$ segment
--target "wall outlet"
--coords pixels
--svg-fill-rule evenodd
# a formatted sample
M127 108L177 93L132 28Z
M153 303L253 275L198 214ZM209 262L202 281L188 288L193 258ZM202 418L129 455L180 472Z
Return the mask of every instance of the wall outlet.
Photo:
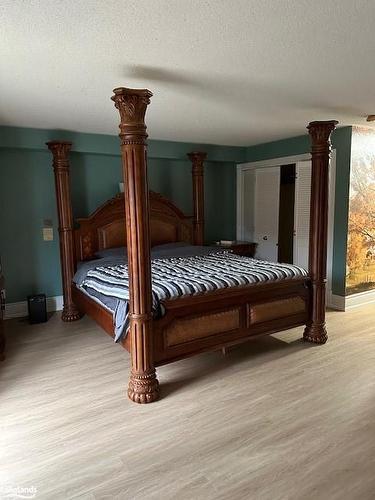
M46 241L53 241L53 228L51 227L44 227L43 230L43 240Z

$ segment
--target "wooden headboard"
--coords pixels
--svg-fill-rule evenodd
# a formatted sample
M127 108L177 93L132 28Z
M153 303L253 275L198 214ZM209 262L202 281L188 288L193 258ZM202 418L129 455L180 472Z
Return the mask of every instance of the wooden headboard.
M115 247L126 246L126 228L124 210L124 195L121 193L103 204L90 217L77 219L79 227L74 230L74 238L76 261L91 260L97 251ZM192 217L187 217L170 201L157 193L150 191L150 228L151 246L166 243L181 241L193 244L193 230Z
M77 220L74 225L71 202L69 154L73 144L69 141L55 140L46 143L53 156L53 165L59 226L60 256L64 303L62 317L63 321L73 321L80 318L80 313L72 298L72 283L77 261L94 259L96 251L126 245L125 201L129 201L128 206L130 215L127 224L131 224L135 215L131 210L138 210L139 220L134 228L134 233L138 238L133 238L131 253L138 256L141 263L140 276L141 282L150 268L148 243L152 245L181 241L202 245L204 238L204 161L207 153L196 151L188 154L192 164L193 204L193 217L187 217L170 201L153 192L149 192L150 203L146 205L147 181L147 173L144 156L139 157L139 163L131 163L134 167L134 175L132 187L140 188L142 192L141 209L134 205L134 200L126 200L122 194L106 202L87 218ZM146 127L138 122L142 129L142 138L132 143L138 152L146 153L145 133ZM150 241L144 224L145 216L150 220ZM123 178L127 168L127 163L123 161ZM129 108L131 112L136 104L132 103ZM132 262L130 274L135 273ZM129 191L129 185L125 185L125 192ZM139 198L139 193L132 195Z

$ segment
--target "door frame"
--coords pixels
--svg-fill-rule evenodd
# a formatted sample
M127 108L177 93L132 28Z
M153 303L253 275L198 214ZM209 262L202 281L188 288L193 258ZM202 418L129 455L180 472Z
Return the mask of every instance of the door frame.
M243 232L243 196L244 172L248 170L253 170L259 168L263 168L279 166L285 164L296 163L311 160L311 153L305 153L299 155L280 157L252 162L241 163L237 165L236 194L237 200L236 223L236 238L241 240ZM334 307L332 296L333 248L334 220L335 202L336 168L336 149L332 150L330 165L329 190L328 231L327 252L327 306Z

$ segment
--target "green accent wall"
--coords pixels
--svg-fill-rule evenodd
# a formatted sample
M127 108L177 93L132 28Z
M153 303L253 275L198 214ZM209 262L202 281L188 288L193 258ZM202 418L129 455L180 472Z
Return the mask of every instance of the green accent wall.
M351 145L352 127L342 127L335 130L332 136L332 144L334 149L336 149L336 192L335 199L333 261L332 290L334 294L345 296L346 257L348 218L348 208L351 158ZM282 157L291 156L310 152L310 142L308 134L302 136L258 145L246 148L246 161L251 162Z
M121 162L118 136L12 127L0 127L0 249L6 277L8 302L24 301L27 295L42 292L48 296L61 295L61 288L56 207L51 153L46 149L45 142L54 139L72 140L74 146L71 155L71 175L73 210L75 217L87 216L102 203L118 193L118 184L121 180ZM206 217L205 240L209 242L219 239L234 239L236 231L236 164L306 153L311 149L308 134L298 137L259 145L246 148L149 140L148 153L149 187L173 200L186 214L192 213L191 165L185 155L192 150L202 150L208 153L205 174L205 203ZM344 127L334 131L333 146L336 150L337 162L334 239L333 292L339 295L345 295L345 273L352 127ZM42 240L43 219L53 219L54 239L51 243Z
M122 180L119 141L117 136L11 127L0 127L0 254L2 258L6 280L7 300L13 302L25 300L27 294L44 293L48 296L61 295L61 283L57 227L58 227L51 156L45 145L48 140L57 139L70 140L74 143L71 155L71 176L73 211L75 217L87 216L102 203L118 193L118 183ZM149 140L148 153L149 181L150 188L170 198L187 214L192 213L191 162L185 157L188 152L201 149L209 153L205 171L206 221L205 237L207 242L217 239L235 239L236 217L236 164L245 161L245 148ZM42 240L43 219L53 219L54 239L51 243Z

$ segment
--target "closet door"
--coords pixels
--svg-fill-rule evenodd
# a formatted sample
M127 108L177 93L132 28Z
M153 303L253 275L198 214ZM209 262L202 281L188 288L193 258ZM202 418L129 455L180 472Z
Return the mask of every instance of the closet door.
M280 167L274 167L270 168L260 168L255 171L254 230L255 242L258 243L256 255L258 259L277 262L278 256L278 238L279 216L280 177Z
M309 246L310 209L311 183L311 161L304 161L296 164L295 202L295 221L294 244L294 264L298 265L308 270Z

